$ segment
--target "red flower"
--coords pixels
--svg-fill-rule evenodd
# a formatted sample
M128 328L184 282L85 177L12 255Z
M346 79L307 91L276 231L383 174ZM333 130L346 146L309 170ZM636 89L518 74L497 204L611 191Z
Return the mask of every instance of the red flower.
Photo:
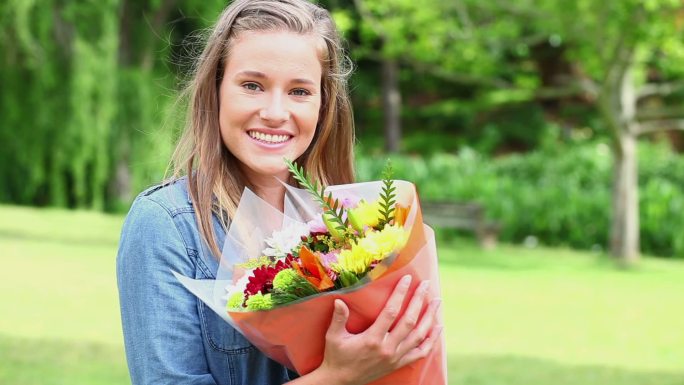
M280 271L291 267L291 264L294 259L293 255L289 255L283 260L278 260L274 266L267 265L256 268L248 279L248 283L244 292L246 298L259 292L263 294L270 293L273 288L273 279Z

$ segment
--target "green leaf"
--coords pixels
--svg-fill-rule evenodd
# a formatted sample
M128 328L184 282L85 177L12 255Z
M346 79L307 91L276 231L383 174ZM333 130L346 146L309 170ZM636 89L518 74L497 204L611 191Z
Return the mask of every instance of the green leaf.
M338 200L333 198L332 192L329 192L326 198L325 191L325 186L320 185L320 190L317 182L312 181L302 166L298 167L296 163L285 158L285 163L295 179L307 190L308 190L319 203L323 209L325 215L329 216L332 222L336 225L335 227L343 232L343 234L348 235L355 240L356 236L346 231L347 229L348 221L343 219L345 211L343 206L341 206Z
M390 159L388 159L383 172L383 187L380 196L380 213L382 216L377 227L381 229L393 219L394 206L396 202L395 198L396 198L394 183L392 177L393 171Z

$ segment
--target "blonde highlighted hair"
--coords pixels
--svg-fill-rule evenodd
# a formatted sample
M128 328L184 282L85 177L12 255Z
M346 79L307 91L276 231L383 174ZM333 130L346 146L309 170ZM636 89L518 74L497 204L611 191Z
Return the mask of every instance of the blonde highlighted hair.
M236 0L223 11L208 37L203 51L196 62L193 76L185 92L189 101L189 107L186 127L178 143L171 162L174 179L187 174L188 188L193 204L200 233L217 259L221 254L215 237L213 217L215 213L224 229L235 212L244 187L253 187L240 170L237 159L225 147L221 138L219 126L219 88L226 63L230 58L231 43L244 31L285 31L321 38L322 96L319 118L313 140L308 149L295 161L305 168L310 175L324 185L348 183L353 182L353 149L354 135L352 111L347 88L347 80L351 70L348 59L344 55L339 34L329 13L325 10L304 0Z

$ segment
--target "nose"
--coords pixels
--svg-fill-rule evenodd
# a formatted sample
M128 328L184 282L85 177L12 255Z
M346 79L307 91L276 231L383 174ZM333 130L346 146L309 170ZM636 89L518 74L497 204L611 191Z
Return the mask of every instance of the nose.
M280 125L290 119L290 113L286 107L282 96L278 93L277 93L270 96L263 107L259 112L259 117L268 124L275 126Z

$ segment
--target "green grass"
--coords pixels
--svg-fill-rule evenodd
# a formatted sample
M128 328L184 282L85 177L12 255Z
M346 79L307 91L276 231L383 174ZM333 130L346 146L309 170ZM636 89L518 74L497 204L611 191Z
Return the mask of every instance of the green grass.
M446 316L450 383L457 384L684 384L684 286L684 264L665 260L645 259L638 269L628 271L616 269L607 257L559 249L527 249L504 245L493 251L483 252L470 243L458 242L440 250L442 282L445 306L449 309Z
M0 206L0 302L3 306L0 327L0 384L26 385L33 384L124 384L129 382L122 343L115 274L115 256L122 217L85 212L23 208Z
M604 256L562 249L526 248L501 244L495 251L482 251L467 239L439 240L450 385L560 384L603 385L684 385L684 263L646 258L637 270L617 270ZM26 385L87 384L127 384L128 380L122 344L115 279L115 251L122 217L90 213L0 206L0 305L0 384Z

